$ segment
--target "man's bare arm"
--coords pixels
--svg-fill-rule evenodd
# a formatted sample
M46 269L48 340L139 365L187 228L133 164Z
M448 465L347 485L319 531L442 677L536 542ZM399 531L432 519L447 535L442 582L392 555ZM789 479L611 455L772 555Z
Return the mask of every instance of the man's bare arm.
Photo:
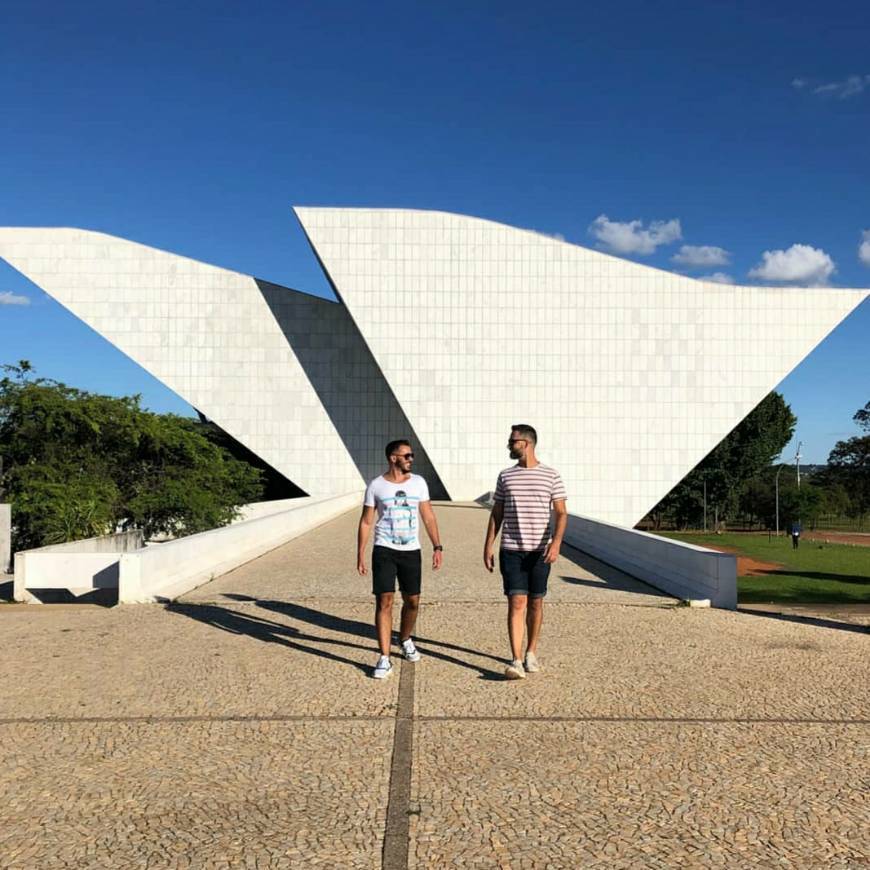
M497 502L493 505L488 524L483 555L484 564L487 570L491 572L494 570L494 547L495 541L501 527L503 518L503 502Z
M553 500L553 511L556 517L555 528L552 540L545 550L544 559L545 563L550 564L554 562L559 555L567 524L567 508L565 499Z
M375 515L375 508L372 506L363 506L358 529L358 543L357 566L358 573L361 575L367 574L365 559L367 545Z
M421 518L433 547L441 547L441 542L436 517L430 501L420 502L419 510ZM438 570L441 566L443 557L443 553L440 549L433 551L433 556L432 565L434 570Z

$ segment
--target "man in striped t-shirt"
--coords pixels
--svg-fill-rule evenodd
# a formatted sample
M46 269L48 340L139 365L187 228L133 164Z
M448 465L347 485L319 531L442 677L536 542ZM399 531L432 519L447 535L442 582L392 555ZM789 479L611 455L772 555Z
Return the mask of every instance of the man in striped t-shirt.
M558 471L536 460L537 432L531 425L513 425L508 444L511 458L516 459L518 464L499 473L484 549L484 565L491 573L494 569L494 544L500 528L502 532L499 562L504 592L508 599L508 629L512 658L504 673L508 679L523 679L526 672L534 673L540 670L537 652L550 567L559 554L567 522L566 491ZM524 663L522 656L523 629L527 630L527 649ZM556 516L555 531L551 530L551 510Z

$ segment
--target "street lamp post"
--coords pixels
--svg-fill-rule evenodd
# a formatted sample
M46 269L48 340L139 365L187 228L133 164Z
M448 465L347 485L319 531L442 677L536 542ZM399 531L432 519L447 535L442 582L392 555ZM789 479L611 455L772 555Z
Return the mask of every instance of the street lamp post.
M800 510L800 461L801 457L800 450L803 442L798 442L795 458L796 470L796 476L798 495L798 511L799 515L797 520L798 526L798 530L800 530L801 521Z
M798 442L795 458L796 472L797 488L800 489L800 465L799 465L801 456L800 451L801 445L802 447L802 442Z
M779 476L785 466L781 462L775 476L775 489L776 533L777 538L780 532L779 515Z
M704 517L704 532L706 535L707 529L707 489L706 474L703 481L703 495Z

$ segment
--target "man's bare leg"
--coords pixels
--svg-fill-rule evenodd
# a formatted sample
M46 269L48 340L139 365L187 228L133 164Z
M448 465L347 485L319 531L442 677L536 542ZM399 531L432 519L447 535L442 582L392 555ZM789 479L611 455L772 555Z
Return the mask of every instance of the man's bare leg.
M527 637L527 651L536 654L538 642L541 630L543 614L543 597L534 597L529 599L526 617Z
M403 601L401 613L400 632L400 642L407 640L413 633L418 614L419 606L419 594L413 595L403 596Z
M525 632L526 610L528 595L514 594L508 597L509 604L508 613L508 630L513 660L522 660L522 644Z
M381 655L390 656L392 625L392 614L394 593L381 593L376 596L375 615L375 623L378 642Z

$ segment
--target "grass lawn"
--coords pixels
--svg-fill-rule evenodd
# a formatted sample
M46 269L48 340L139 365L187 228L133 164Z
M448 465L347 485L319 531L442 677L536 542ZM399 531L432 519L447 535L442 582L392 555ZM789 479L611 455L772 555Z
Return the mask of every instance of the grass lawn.
M662 535L698 545L726 548L736 553L762 562L775 564L781 567L767 569L764 576L738 576L738 598L740 603L870 603L870 548L840 544L826 544L802 540L798 550L793 550L790 539L786 537L768 539L767 534L727 533L721 535L666 532Z

